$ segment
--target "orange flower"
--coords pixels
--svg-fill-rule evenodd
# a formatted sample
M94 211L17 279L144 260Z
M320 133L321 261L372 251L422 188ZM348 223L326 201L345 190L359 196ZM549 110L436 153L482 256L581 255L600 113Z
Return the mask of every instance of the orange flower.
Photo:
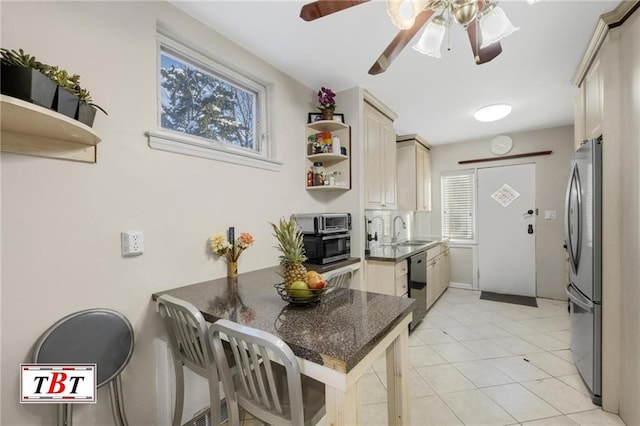
M255 241L251 234L247 233L241 233L239 237L238 238L238 242L241 249L245 249L252 245Z

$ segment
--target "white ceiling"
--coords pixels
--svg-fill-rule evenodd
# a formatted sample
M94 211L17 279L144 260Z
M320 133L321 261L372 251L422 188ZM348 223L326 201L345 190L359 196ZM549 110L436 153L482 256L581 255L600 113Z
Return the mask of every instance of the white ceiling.
M386 72L374 77L366 72L397 33L386 12L384 1L372 1L311 22L306 22L299 18L300 7L307 1L197 1L169 0L175 5L307 86L313 90L326 86L338 91L359 85L365 88L399 115L395 125L398 134L418 133L434 145L455 142L507 133L566 125L573 123L573 76L590 40L599 16L614 9L618 1L562 1L544 0L531 6L524 0L506 0L500 3L510 20L521 29L502 41L503 53L492 61L479 66L475 65L466 32L455 23L449 32L452 50L448 52L443 48L443 58L436 59L421 55L410 48L421 33L406 47ZM513 105L513 113L505 119L492 123L478 123L472 117L478 107L503 101ZM340 100L338 96L336 112L340 112Z

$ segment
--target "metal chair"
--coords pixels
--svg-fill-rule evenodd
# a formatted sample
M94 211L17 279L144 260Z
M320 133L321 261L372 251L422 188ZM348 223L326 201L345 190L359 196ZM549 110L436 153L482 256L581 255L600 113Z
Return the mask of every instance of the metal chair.
M240 424L239 407L243 409L258 419L271 425L314 425L325 415L325 388L324 384L301 374L296 357L288 345L277 337L269 333L248 327L226 320L218 320L209 327L209 336L226 394L231 424L236 425ZM222 345L221 333L225 335L229 341L236 366L236 373L232 375L229 369L227 356Z
M131 358L134 347L134 338L132 326L125 316L113 310L96 308L73 313L61 319L44 332L36 343L34 351L34 362L45 364L97 364L96 386L99 388L108 383L112 412L115 423L121 426L128 425L124 408L120 374ZM72 426L72 404L59 404L57 423L60 426Z
M182 418L184 403L184 376L183 365L208 380L210 400L210 411L211 425L220 425L223 410L221 402L218 376L211 348L207 341L207 324L203 316L192 304L168 295L161 295L157 300L157 309L163 319L168 336L173 357L176 386L176 395L173 420L173 426L180 426Z
M349 265L344 267L340 268L326 272L323 275L328 287L337 288L349 288L351 284L351 280L353 275L353 270Z

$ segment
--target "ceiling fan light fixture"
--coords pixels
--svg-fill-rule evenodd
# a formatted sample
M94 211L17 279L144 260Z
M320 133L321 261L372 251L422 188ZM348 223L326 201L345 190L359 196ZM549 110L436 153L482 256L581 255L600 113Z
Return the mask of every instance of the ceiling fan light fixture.
M446 25L446 20L441 16L436 16L426 26L420 39L412 48L422 54L437 58L441 58L441 54L440 50L445 34L447 26Z
M511 105L507 104L493 104L480 108L474 113L474 117L477 121L484 122L490 122L499 120L504 118L510 114L512 110Z
M415 21L416 16L426 7L426 0L386 0L387 8L387 12L395 26L402 30L408 29L412 27Z
M479 21L483 44L479 47L484 48L492 44L501 40L519 29L512 24L502 9L494 3L489 3L483 8Z
M471 21L476 18L478 10L477 1L475 0L453 0L450 4L451 10L454 17L457 22L461 25L466 28Z

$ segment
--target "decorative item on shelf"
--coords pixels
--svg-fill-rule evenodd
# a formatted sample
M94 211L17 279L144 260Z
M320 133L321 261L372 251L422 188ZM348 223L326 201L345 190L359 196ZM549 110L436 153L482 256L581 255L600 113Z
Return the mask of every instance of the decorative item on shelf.
M238 260L242 252L251 246L255 242L253 237L248 233L241 233L237 239L235 239L235 227L230 227L228 231L228 239L221 233L214 234L210 239L210 247L212 252L218 256L225 256L227 259L227 276L230 278L235 278L238 274Z
M80 76L76 74L71 75L65 70L58 67L41 63L21 49L17 51L0 48L2 67L2 80L1 89L2 93L11 96L54 110L79 121L88 126L92 126L95 115L96 108L108 115L104 109L93 103L89 91L80 86Z
M283 270L282 276L284 280L284 285L288 290L294 282L299 281L306 282L307 276L307 269L301 264L307 260L307 258L304 246L302 233L298 229L297 223L294 219L288 220L281 218L278 224L270 223L273 230L273 236L277 239L278 243L277 249L280 251L279 262Z
M320 106L318 107L321 111L323 120L332 120L334 112L336 107L335 98L335 93L330 89L325 87L321 87L317 94L318 102Z
M52 108L54 98L56 91L56 84L46 76L43 72L45 65L38 61L33 56L24 53L22 49L10 51L0 47L1 61L1 79L0 88L1 93L10 96L50 109Z

